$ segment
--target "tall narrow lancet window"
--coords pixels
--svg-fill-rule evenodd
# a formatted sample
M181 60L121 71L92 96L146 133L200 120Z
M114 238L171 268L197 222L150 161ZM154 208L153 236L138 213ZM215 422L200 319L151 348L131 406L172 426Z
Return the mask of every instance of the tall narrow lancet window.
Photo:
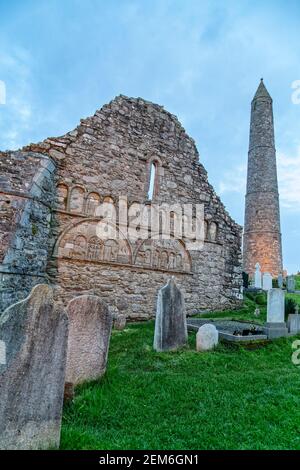
M157 164L154 162L152 162L150 168L150 176L149 183L148 196L148 200L152 200L156 193L157 179Z

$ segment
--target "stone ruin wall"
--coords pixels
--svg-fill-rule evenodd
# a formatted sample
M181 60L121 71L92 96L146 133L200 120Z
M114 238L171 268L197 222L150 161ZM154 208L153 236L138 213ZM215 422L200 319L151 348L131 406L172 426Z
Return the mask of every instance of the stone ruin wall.
M32 144L21 151L1 154L4 183L1 194L2 220L2 308L28 293L33 284L46 280L55 287L56 296L66 304L74 296L86 293L97 294L131 319L144 319L154 315L157 292L172 274L177 278L177 282L184 293L188 313L237 307L240 303L241 269L241 228L230 217L208 181L206 171L199 162L198 153L193 140L189 138L175 116L165 111L162 107L143 100L120 96L88 118L83 120L75 130L59 138L50 138L39 144ZM118 245L111 241L102 242L97 239L95 228L98 220L94 211L101 201L117 201L120 196L127 196L129 205L146 202L152 161L156 165L157 173L155 203L183 204L188 203L203 203L205 207L206 240L202 251L187 251L183 240L132 242L123 239Z

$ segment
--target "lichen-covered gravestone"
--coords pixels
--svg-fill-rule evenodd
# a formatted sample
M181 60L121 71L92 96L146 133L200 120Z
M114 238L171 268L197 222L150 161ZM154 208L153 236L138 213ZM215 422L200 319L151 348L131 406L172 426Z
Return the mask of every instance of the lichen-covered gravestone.
M197 351L207 351L211 350L218 344L218 340L219 336L218 331L214 325L210 324L203 324L199 329L196 336L196 347Z
M107 305L98 297L93 295L83 295L75 298L70 301L67 307L67 312L69 319L69 332L67 362L66 382L76 385L85 381L93 380L99 378L105 373L111 333L112 323L112 316Z
M176 285L174 278L172 277L164 287L159 290L157 302L157 307L155 325L154 343L153 346L156 351L163 351L174 350L186 344L187 340L187 331L185 307L183 294Z
M285 295L283 290L278 288L273 288L268 291L267 316L267 322L265 326L265 330L268 337L270 339L287 335L288 330L284 321L285 307Z
M61 307L54 303L51 288L46 285L37 285L26 299L15 304L6 309L0 317L0 341L5 343L5 362L0 364L0 449L42 449L59 447L65 375L68 328L68 321L67 316Z

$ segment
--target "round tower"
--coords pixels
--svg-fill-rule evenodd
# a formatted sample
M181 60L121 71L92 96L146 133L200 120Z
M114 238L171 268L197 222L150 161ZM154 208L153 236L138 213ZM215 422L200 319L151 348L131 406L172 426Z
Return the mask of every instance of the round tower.
M275 143L272 99L262 80L252 101L248 161L247 185L243 242L243 270L253 277L256 263L260 264L262 272L269 272L273 277L277 277L282 271L282 256L279 201Z

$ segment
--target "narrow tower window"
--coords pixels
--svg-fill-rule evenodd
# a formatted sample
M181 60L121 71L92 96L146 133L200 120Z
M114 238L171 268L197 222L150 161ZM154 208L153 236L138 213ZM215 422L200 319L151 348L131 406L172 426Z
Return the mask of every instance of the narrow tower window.
M148 189L148 200L152 200L156 193L157 177L157 166L156 162L152 162L150 168L149 191Z

